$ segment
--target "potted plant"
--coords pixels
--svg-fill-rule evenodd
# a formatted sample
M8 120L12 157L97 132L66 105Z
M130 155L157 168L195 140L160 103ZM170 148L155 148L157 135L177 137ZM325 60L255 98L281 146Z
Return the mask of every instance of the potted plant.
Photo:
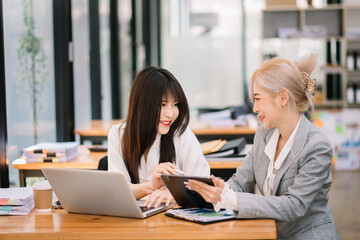
M18 69L17 74L18 92L20 99L23 97L23 93L22 89L24 89L26 94L24 95L28 96L30 108L30 118L32 119L33 123L34 142L38 143L38 133L37 129L38 125L38 113L44 109L44 106L42 101L42 96L47 74L46 69L47 69L45 61L46 57L43 47L43 39L35 35L35 25L32 0L22 0L23 10L23 21L27 31L25 36L19 40L19 46L17 50Z

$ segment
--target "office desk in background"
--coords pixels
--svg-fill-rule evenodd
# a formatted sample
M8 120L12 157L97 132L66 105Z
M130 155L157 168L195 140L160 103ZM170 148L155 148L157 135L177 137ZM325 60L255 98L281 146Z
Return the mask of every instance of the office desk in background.
M247 142L248 143L252 144L256 129L249 128L250 127L246 126L241 127L217 128L210 128L210 127L191 129L200 141L205 141L219 139L224 139L229 140L241 137L245 137ZM92 120L92 121L83 126L78 128L74 130L74 134L80 136L80 144L82 144L87 140L91 141L94 144L102 144L103 141L107 139L108 132L112 125L119 124L124 120L112 120L108 121L104 120Z
M55 210L50 214L44 215L33 211L27 216L0 216L0 239L26 239L30 240L47 239L277 239L276 225L275 220L271 219L243 220L234 220L206 225L202 225L168 217L161 213L145 219L135 219L105 216L66 213L64 210Z
M83 144L85 140L86 141L91 141L93 145L94 144L102 144L103 141L108 139L107 138L108 132L113 124L114 125L121 123L123 120L117 119L119 120L92 120L88 123L74 130L74 134L80 136L80 144Z
M107 155L107 152L89 152L85 146L79 146L79 156L76 158L68 162L56 163L26 163L25 159L23 158L16 159L12 164L14 168L19 170L20 188L26 186L26 177L43 177L41 169L46 167L55 168L81 169L96 170L98 165L99 160L103 157ZM242 161L221 162L223 161L216 161L212 162L208 162L212 171L214 170L222 172L231 172L227 176L235 172L236 168L241 165Z
M65 162L54 163L48 162L42 163L44 162L34 163L27 163L23 157L16 160L12 162L13 168L18 169L19 171L20 187L24 187L26 183L26 177L43 177L41 169L46 167L47 168L57 168L80 169L97 169L98 163L101 158L107 155L107 152L91 152L84 146L79 146L78 150L79 152L79 156L71 161Z

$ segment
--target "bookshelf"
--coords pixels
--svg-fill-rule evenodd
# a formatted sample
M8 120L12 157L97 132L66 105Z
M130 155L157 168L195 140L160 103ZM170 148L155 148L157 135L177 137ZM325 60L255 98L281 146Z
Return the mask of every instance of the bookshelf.
M321 8L308 7L304 8L300 8L296 6L269 6L262 11L262 59L265 60L277 56L295 60L309 52L316 53L319 57L319 63L313 74L319 83L316 104L316 108L360 108L360 4L355 6L350 6L343 4L329 4Z
M346 100L348 108L360 108L360 33L359 35L360 27L359 23L360 19L360 5L358 6L346 6L345 16L344 19L346 28L345 36L347 49L346 50L346 67L347 89Z

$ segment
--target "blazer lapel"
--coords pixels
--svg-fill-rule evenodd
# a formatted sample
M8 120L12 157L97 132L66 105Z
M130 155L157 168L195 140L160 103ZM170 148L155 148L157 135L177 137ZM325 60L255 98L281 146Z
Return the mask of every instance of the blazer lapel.
M259 152L258 157L259 160L255 162L258 163L253 167L256 169L255 172L258 173L256 177L257 180L256 181L259 189L262 194L263 194L263 188L265 179L267 175L267 172L270 160L264 151L266 146L270 139L275 129L270 129L267 133L263 140L264 140L259 147L259 149L257 151Z
M293 162L297 159L297 157L303 148L305 144L305 143L311 124L307 118L303 115L295 137L293 145L287 157L276 176L274 180L273 191L272 189L271 195L275 195L279 186L280 181L285 173Z

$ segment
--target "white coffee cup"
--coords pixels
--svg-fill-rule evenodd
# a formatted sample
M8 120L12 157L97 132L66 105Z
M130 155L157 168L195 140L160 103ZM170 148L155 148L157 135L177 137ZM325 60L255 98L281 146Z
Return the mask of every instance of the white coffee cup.
M47 212L51 211L52 207L53 191L49 182L45 180L46 181L37 182L33 184L32 189L33 187L35 206L35 210L39 212Z

